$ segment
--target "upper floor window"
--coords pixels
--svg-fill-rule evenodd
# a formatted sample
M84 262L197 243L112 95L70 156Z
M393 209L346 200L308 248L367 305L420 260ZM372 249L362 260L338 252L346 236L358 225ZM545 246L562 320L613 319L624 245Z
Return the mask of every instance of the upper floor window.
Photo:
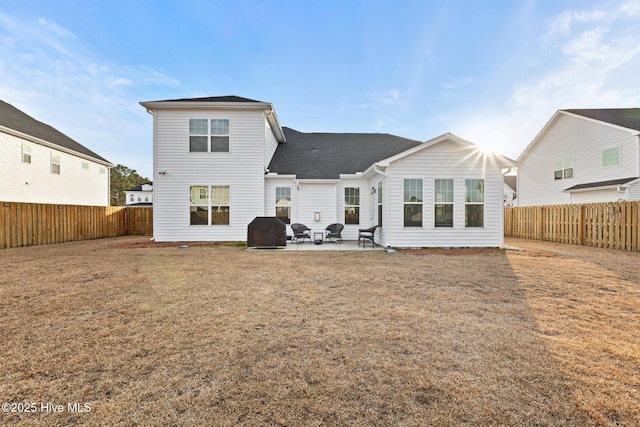
M616 166L620 165L620 146L609 148L602 151L602 167Z
M436 179L434 183L434 217L435 219L434 223L435 227L453 227L454 187L454 179Z
M345 187L345 224L359 224L360 204L360 189L357 187Z
M278 218L286 224L290 224L291 220L291 187L276 187L276 217Z
M106 174L106 168L102 167L99 168L99 173L102 174Z
M465 227L484 227L484 179L465 179Z
M60 174L60 155L58 154L51 153L51 173L54 174Z
M229 152L229 119L189 119L189 152Z
M422 214L423 208L422 204L423 200L423 179L404 179L404 189L403 193L404 211L404 227L422 227Z
M31 146L24 144L22 144L22 162L24 163L31 164Z
M559 160L554 162L554 180L573 178L574 174L574 160L571 158L567 158L569 159Z
M82 161L82 169L88 170L89 168L89 163L85 161Z

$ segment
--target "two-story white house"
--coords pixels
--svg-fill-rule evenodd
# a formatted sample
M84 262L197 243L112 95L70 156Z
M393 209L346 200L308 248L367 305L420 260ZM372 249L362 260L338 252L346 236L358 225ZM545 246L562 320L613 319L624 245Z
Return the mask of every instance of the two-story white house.
M127 206L153 206L153 183L149 182L129 189L125 191L125 198Z
M50 126L34 119L6 102L0 101L0 201L17 202L103 206L109 205L110 178L110 168L114 166L107 160Z
M640 108L619 109L570 109L557 111L541 131L518 158L517 202L519 206L611 202L626 200L640 200Z
M503 246L503 172L516 163L500 155L483 153L473 144L450 133L422 142L386 134L336 133L305 133L281 126L272 104L233 96L141 102L154 119L154 236L157 241L223 241L246 240L247 226L256 216L277 216L287 224L302 223L319 233L332 223L344 224L343 239L357 240L359 229L380 225L375 242L385 246L408 247L497 247Z

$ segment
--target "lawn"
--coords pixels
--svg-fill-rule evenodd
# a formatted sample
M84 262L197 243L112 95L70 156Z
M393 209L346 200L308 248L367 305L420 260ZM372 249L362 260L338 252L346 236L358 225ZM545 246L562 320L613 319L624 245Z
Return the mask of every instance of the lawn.
M2 333L0 401L12 403L0 416L0 425L54 425L379 426L477 426L481 425L590 426L640 425L640 254L509 239L506 244L522 251L449 251L443 250L328 252L249 251L225 244L193 244L182 250L178 244L151 244L141 236L0 250L0 329Z

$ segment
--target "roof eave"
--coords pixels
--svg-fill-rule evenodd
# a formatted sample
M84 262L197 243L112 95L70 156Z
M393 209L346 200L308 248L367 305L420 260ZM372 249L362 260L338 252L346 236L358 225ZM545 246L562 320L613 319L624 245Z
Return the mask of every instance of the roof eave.
M0 125L0 132L6 133L28 141L54 149L57 151L63 152L98 163L107 167L112 168L115 166L111 162L88 155L59 145L15 130L4 126Z
M272 108L272 104L264 102L214 102L192 101L146 101L139 104L148 109L226 109L239 110L256 109L256 110Z

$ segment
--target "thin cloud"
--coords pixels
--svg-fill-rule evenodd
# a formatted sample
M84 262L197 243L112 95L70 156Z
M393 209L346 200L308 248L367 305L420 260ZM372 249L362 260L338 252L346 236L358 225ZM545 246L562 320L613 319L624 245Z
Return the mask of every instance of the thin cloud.
M565 41L554 48L552 57L554 65L536 77L514 85L507 102L494 108L493 112L474 114L458 122L459 133L473 141L514 158L518 156L558 109L573 108L611 108L637 107L640 103L640 91L635 83L640 72L640 46L637 41L640 37L640 28L617 25L619 19L627 19L617 12L605 17L601 11L568 11L559 15L550 26L550 30L563 35ZM574 26L575 21L586 25Z

